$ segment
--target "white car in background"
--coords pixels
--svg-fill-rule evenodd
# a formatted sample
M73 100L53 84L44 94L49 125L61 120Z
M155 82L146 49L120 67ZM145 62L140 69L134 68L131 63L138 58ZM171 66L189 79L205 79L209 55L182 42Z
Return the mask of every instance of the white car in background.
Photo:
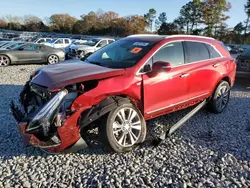
M68 53L68 57L71 58L82 58L86 55L92 54L93 53L103 47L115 41L114 39L108 38L93 38L89 40L88 41L81 45L73 45L69 47Z
M57 38L53 39L50 41L43 44L54 48L65 48L70 45L71 45L71 40L68 38Z

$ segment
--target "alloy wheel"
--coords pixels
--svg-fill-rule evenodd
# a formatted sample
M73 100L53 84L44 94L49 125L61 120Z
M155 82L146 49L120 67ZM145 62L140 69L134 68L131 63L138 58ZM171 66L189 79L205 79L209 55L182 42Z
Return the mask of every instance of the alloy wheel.
M59 61L57 56L55 55L50 55L48 59L49 64L54 64L58 62Z
M9 61L8 57L4 56L0 56L0 66L8 66L9 62Z
M221 111L225 108L229 100L229 98L230 88L229 88L225 85L223 85L219 90L216 97L216 104L217 108Z
M128 147L132 146L136 143L137 143L140 137L142 128L142 123L140 119L140 117L137 111L132 108L128 107L120 109L117 113L116 113L113 124L113 134L116 141L120 146L124 147Z

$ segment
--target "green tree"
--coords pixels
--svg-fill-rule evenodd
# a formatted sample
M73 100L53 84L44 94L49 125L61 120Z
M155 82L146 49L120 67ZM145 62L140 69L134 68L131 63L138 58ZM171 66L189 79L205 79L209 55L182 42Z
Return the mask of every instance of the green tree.
M196 26L201 22L202 14L202 8L198 3L194 1L190 1L181 8L180 12L180 16L179 20L182 20L183 25L187 26L186 27L186 33L188 34L192 32L194 28L194 26Z
M247 0L247 2L244 6L246 15L247 15L247 20L246 18L245 24L244 35L246 36L247 31L249 26L250 14L250 0Z
M196 2L195 3L199 5L202 10L202 23L206 25L207 27L205 28L207 36L211 36L216 32L215 28L217 25L221 25L230 17L225 15L226 14L224 13L229 11L231 7L231 3L227 2L227 0L206 0L200 1L196 0Z
M151 8L147 14L144 14L144 19L146 23L146 24L150 29L152 33L153 30L153 23L156 17L156 10L152 8Z
M166 12L163 12L159 14L158 19L157 18L155 22L156 28L156 29L160 29L159 28L162 24L167 22L167 19Z
M245 27L244 27L242 22L238 23L234 28L234 30L237 34L241 34L245 29Z
M158 34L163 35L169 35L178 34L180 33L178 27L175 23L163 23L160 27L158 31Z

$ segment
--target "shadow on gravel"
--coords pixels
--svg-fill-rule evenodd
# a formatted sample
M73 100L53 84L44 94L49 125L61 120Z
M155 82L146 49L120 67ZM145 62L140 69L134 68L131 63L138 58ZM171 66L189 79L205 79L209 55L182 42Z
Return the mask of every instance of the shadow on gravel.
M184 142L192 143L193 146L199 148L207 148L219 153L219 155L223 155L229 153L240 159L250 161L250 133L249 129L250 123L250 112L249 108L250 104L250 93L248 97L242 96L238 97L237 93L241 91L245 88L236 82L236 89L233 89L231 100L227 109L221 114L216 115L209 113L204 109L186 122L184 126L175 133L170 139L180 138ZM22 87L21 85L0 85L0 102L1 106L0 111L0 157L9 158L22 155L27 156L42 156L44 157L49 155L37 148L24 146L15 121L9 111L9 105L12 100L18 101L17 100ZM151 141L155 135L151 132L155 132L162 125L166 126L175 124L174 123L187 113L188 109L183 111L160 117L147 122L148 126L148 134L146 142L141 146L148 151L152 148ZM88 155L94 154L95 155L103 155L108 153L100 142L96 130L88 134L90 142L90 147L78 152L79 154ZM169 142L168 138L163 142Z
M250 79L248 78L243 78L241 77L237 78L236 76L235 85L233 89L235 91L249 91L250 93Z

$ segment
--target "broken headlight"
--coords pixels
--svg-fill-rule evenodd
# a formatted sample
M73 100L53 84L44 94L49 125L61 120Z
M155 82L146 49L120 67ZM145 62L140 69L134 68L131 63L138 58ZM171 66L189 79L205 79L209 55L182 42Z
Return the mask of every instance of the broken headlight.
M49 130L50 126L54 119L65 97L66 97L68 93L69 92L65 89L57 93L48 103L44 105L32 119L29 124L26 130L27 133L31 133L42 127L42 129L45 137L46 135L47 137Z

